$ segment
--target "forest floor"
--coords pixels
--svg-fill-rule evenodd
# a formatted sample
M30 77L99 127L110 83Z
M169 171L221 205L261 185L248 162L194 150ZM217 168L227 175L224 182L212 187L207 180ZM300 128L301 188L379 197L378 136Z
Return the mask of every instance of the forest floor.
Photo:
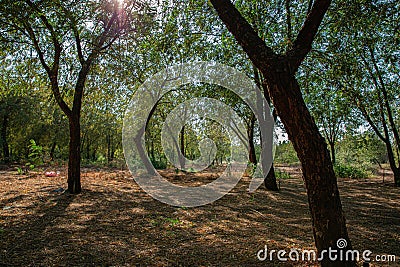
M169 206L151 198L132 179L128 171L111 169L83 169L82 180L83 194L71 195L63 191L66 186L66 170L61 168L59 177L46 177L42 171L25 175L18 175L15 169L0 170L0 266L316 266L311 262L278 262L275 254L273 261L258 261L256 254L267 245L269 250L285 249L289 253L291 249L314 249L311 223L306 194L299 167L277 167L291 175L280 181L281 192L267 192L263 186L250 195L247 189L251 178L246 177L226 196L211 204L195 208L181 208ZM369 249L376 255L400 255L400 189L395 187L388 171L383 184L382 174L370 179L339 179L338 183L353 247L362 251ZM188 175L177 174L172 170L161 171L164 175L176 182L192 185L211 181L217 177L219 169L211 169L201 173ZM382 263L374 266L400 266L400 260L398 256L395 263Z

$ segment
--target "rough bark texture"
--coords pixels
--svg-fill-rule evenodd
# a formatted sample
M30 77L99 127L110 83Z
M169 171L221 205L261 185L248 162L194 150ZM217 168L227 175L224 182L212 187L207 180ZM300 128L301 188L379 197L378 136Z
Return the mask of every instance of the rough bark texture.
M70 138L69 143L69 151L68 174L68 181L67 179L68 187L68 191L73 194L77 194L81 192L80 169L81 156L80 149L80 121L79 116L74 116L69 119Z
M262 72L268 86L269 94L276 110L284 125L289 137L292 142L301 162L308 198L309 206L313 224L313 231L316 247L320 253L329 247L336 248L336 241L341 238L346 239L348 244L345 250L352 249L348 235L333 167L325 140L320 133L304 102L299 85L294 77L295 73L309 51L320 24L330 4L330 0L316 0L291 48L286 55L278 55L260 39L254 30L240 14L229 0L211 0L211 1L219 16L250 58L255 66ZM321 264L325 266L355 266L355 262L331 261L325 257Z

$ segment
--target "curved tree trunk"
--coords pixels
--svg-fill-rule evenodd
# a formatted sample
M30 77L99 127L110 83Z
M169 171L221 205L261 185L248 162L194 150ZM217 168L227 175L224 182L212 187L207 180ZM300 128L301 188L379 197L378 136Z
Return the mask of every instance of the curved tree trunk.
M336 241L343 238L347 241L347 245L343 250L344 255L349 250L353 249L348 235L338 189L337 182L327 145L305 104L299 85L295 77L295 73L303 60L311 49L311 45L318 30L320 24L330 4L331 0L316 0L313 5L293 45L285 55L278 55L260 38L251 26L229 0L210 0L219 16L250 58L253 63L262 73L268 86L268 91L275 108L284 125L289 137L293 144L301 163L307 192L310 211L312 219L314 239L319 255L322 251L332 248L337 248ZM355 261L332 261L325 256L321 262L322 266L355 266Z

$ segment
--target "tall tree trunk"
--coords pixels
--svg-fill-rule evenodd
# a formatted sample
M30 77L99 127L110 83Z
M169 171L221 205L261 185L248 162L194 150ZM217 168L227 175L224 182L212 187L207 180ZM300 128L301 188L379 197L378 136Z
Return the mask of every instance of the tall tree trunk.
M395 168L397 169L393 170L394 175L394 179L395 185L396 187L400 187L400 168Z
M313 230L316 246L319 252L330 247L336 247L336 241L341 238L347 239L348 243L347 249L351 249L337 185L337 182L330 156L325 140L319 132L302 98L300 89L298 84L294 77L283 74L275 73L273 79L275 84L272 91L273 98L275 106L293 144L301 163L307 191L309 206L313 223ZM322 263L323 266L354 266L354 262L330 262L326 257Z
M8 163L10 159L10 152L8 143L7 138L8 119L8 115L4 115L1 130L1 139L2 143L3 159L5 163Z
M387 140L385 142L387 152L389 163L389 164L394 175L394 182L396 187L400 187L400 165L398 168L396 165L395 157L393 151L392 146L388 137Z
M336 163L336 159L335 146L335 142L329 141L330 149L331 154L332 164L335 164Z
M152 138L150 141L151 150L150 148L150 155L152 160L155 161L156 161L155 154L154 141Z
M330 4L331 0L316 0L291 48L285 55L278 55L260 38L251 26L229 0L210 0L219 16L253 62L261 72L266 80L269 94L276 110L284 125L289 137L293 144L301 163L308 197L309 206L313 224L313 231L315 243L319 253L330 248L337 248L336 241L342 238L347 240L347 245L343 250L345 255L347 250L352 250L352 246L348 235L335 175L326 142L320 133L305 103L298 83L295 77L296 71L310 50L313 41L323 18ZM331 261L325 256L321 262L322 266L355 266L355 261Z
M69 119L70 140L69 141L69 151L68 174L68 191L73 194L78 194L81 192L80 169L81 158L80 147L81 138L80 133L80 122L79 113L77 114L73 114Z
M53 141L50 151L50 160L53 161L54 161L54 157L56 145L57 145L56 141Z
M270 169L268 173L264 179L264 184L267 190L274 191L279 191L279 189L277 183L276 175L274 169L274 165L272 164ZM253 63L253 69L255 82L259 88L263 90L263 94L269 105L271 105L271 99L268 92L268 85L261 81L261 80L259 71L255 65ZM273 115L274 117L274 121L276 121L277 117L276 113L275 111Z
M87 140L86 151L86 159L89 160L90 158L90 144L89 140Z
M182 157L181 158L181 167L183 171L185 168L185 150L185 126L183 126L180 133L180 149Z
M109 132L106 137L107 143L107 161L108 163L111 162L112 158L111 160L111 137Z
M256 119L254 115L253 115L251 119L249 127L247 133L248 133L249 147L249 162L255 165L257 164L256 154L255 150L254 141L254 131L255 123Z

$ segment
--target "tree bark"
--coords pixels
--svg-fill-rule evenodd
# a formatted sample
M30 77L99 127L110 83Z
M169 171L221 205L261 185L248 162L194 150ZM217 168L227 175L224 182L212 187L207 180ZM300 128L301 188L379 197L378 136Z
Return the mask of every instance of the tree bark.
M279 186L278 188L276 176L274 169L274 165L272 164L270 169L268 173L264 179L264 184L267 190L274 191L279 191ZM268 92L268 85L262 82L261 80L259 71L255 65L253 63L253 70L254 74L255 82L259 88L263 90L263 94L269 105L271 105L271 99ZM273 117L275 122L277 118L276 112L274 112Z
M10 152L8 143L7 138L8 119L8 116L6 115L4 115L2 124L1 133L2 148L3 154L3 159L5 163L8 163L10 160Z
M279 191L279 188L277 184L276 175L275 173L273 163L271 167L271 168L268 173L264 180L264 184L267 189L271 191Z
M80 118L79 114L73 114L69 119L70 138L69 143L69 151L68 174L68 191L72 194L79 194L81 191L80 168L81 159L80 146L81 141L80 130Z
M331 156L333 166L336 162L336 158L335 147L335 142L329 141Z
M56 141L53 141L50 151L50 161L54 161L55 154L55 150L57 145Z
M254 128L256 119L254 115L253 115L251 119L250 124L248 127L248 131L249 147L249 162L255 165L257 164L256 154L255 150L254 141Z
M395 157L393 151L392 146L388 137L385 142L388 158L389 164L392 171L394 175L394 183L396 187L400 187L400 167L397 167L396 164Z
M344 249L345 251L353 249L348 235L335 175L327 146L306 106L298 83L295 77L295 73L309 51L320 24L330 4L330 0L316 0L290 50L284 55L278 55L269 47L264 42L229 0L210 0L219 16L250 58L253 63L262 73L268 86L268 91L275 108L284 125L289 137L293 144L301 163L308 197L309 206L313 224L313 233L316 246L319 253L329 248L336 248L337 239L345 238L348 245ZM321 262L322 266L355 266L355 261L330 261L326 256Z

